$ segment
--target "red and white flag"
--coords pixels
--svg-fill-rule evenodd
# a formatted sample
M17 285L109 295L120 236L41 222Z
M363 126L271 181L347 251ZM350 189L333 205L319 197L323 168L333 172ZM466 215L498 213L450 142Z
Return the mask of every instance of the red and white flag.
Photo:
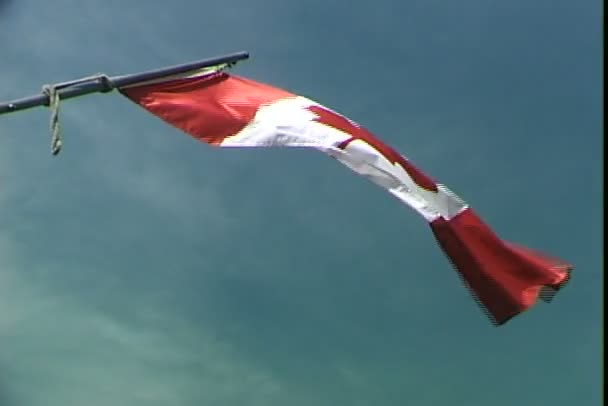
M548 301L558 289L568 281L571 265L525 248L502 241L472 210L467 204L442 184L436 182L413 165L410 161L382 142L358 124L310 99L267 85L229 74L219 69L197 75L174 77L120 89L125 96L168 123L209 144L222 147L305 147L317 149L336 159L354 171L382 187L420 214L429 224L439 244L477 301L495 324L501 324L533 305L538 297Z

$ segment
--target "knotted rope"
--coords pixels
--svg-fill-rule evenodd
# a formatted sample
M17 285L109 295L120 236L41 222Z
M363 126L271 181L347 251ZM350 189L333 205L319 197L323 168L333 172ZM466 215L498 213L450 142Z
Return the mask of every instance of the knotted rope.
M51 151L53 155L57 155L61 151L62 143L60 135L59 118L59 103L60 99L58 90L55 85L43 85L42 92L48 96L49 100L49 108L51 111L50 123L51 139Z
M109 77L102 73L98 73L98 74L72 81L49 85L44 85L42 88L42 93L48 96L48 105L51 112L50 122L51 140L51 151L53 155L57 155L61 151L63 143L60 136L59 115L59 105L60 99L59 90L68 87L93 81L97 81L100 86L99 92L110 92L113 88Z

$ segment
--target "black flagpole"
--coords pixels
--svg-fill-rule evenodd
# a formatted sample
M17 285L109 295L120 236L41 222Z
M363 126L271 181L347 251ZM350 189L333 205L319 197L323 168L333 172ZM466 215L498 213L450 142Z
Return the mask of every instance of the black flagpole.
M108 92L118 88L142 82L191 71L221 64L233 64L241 60L247 59L249 56L247 52L240 52L222 56L173 66L159 69L132 74L110 77L102 75L55 84L54 87L57 91L58 95L61 100L99 92ZM43 93L7 102L0 103L0 115L43 105L48 106L50 102L49 94Z

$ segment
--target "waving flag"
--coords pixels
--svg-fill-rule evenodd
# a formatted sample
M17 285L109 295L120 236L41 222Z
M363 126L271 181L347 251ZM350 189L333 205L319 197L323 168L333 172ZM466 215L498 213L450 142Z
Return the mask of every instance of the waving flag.
M422 172L408 160L355 122L310 99L270 86L226 73L222 68L188 76L174 77L119 89L123 94L156 116L196 138L209 144L222 147L303 147L316 149L334 158L354 171L382 187L420 214L429 224L439 244L475 298L495 324L501 324L533 305L538 297L548 301L556 291L567 282L571 266L564 262L503 241L475 214L467 204L447 188Z

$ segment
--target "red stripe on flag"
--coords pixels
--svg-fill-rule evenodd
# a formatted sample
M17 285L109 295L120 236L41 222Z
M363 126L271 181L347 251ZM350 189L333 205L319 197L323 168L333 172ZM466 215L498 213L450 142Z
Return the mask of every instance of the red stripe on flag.
M201 77L181 79L121 89L122 93L130 99L166 122L182 130L195 138L213 145L218 145L225 139L239 132L253 119L260 106L287 97L293 97L292 93L266 85L224 73L219 73Z
M556 291L567 282L572 266L560 260L554 259L525 248L516 246L500 240L488 226L469 208L450 219L439 218L430 224L433 231L440 245L455 267L474 296L496 324L501 324L532 306L538 297L543 295L543 288Z

